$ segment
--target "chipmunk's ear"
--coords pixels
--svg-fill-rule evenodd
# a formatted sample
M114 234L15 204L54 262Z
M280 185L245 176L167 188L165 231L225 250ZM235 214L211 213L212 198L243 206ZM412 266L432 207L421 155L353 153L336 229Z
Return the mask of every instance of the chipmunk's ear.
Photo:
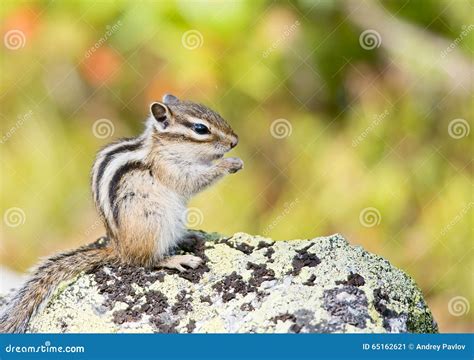
M165 128L169 125L170 121L171 115L169 108L164 104L159 102L155 102L151 104L150 109L152 115L157 122L161 124L163 128Z
M168 105L178 104L180 101L177 97L171 94L165 94L162 99L163 103L167 104Z

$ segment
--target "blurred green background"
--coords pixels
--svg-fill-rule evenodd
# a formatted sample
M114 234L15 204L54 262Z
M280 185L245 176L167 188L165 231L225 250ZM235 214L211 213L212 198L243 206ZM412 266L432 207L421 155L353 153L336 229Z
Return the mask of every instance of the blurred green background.
M473 165L472 116L474 13L473 1L299 1L287 2L257 1L165 2L135 1L2 1L0 6L2 31L0 101L1 140L1 224L0 264L22 273L44 256L94 240L104 233L90 198L89 173L96 151L114 138L139 134L150 103L167 92L205 104L219 111L240 136L240 143L232 155L242 157L246 168L193 199L193 227L229 234L240 231L270 236L276 239L308 238L340 232L353 243L383 256L412 275L422 289L442 331L472 331L473 275Z

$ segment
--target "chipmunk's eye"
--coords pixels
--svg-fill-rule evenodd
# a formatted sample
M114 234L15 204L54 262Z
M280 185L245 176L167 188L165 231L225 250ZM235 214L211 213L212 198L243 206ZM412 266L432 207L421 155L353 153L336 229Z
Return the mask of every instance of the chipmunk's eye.
M210 130L204 125L199 123L195 123L193 126L193 129L196 133L201 135L210 134Z

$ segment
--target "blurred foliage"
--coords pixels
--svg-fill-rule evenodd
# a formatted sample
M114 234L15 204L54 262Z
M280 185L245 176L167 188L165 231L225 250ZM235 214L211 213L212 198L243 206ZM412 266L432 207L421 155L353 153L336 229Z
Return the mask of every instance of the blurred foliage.
M472 125L472 82L466 93L439 80L442 76L412 65L410 58L392 57L386 48L397 34L372 50L363 50L358 39L364 29L352 21L343 1L299 1L293 2L237 1L199 2L91 1L4 1L0 4L2 37L0 98L1 144L1 214L14 206L23 210L26 221L15 228L2 223L0 262L22 272L43 256L90 241L103 234L89 194L89 172L96 151L112 138L98 139L91 130L96 119L111 119L116 130L113 137L132 136L140 132L150 102L168 92L203 103L219 111L232 125L242 140L234 153L245 161L245 170L229 177L194 199L190 205L201 209L205 218L200 228L229 234L238 231L267 235L277 239L305 238L340 232L352 242L383 256L413 276L423 290L443 331L472 331L472 312L456 317L448 311L448 301L455 296L463 296L473 305L473 198L472 133L456 140L447 130L454 119L464 119ZM466 24L472 24L473 1L385 1L376 4L397 21L410 24L411 28L449 44L457 39L455 49L446 56L457 56L472 64L474 31L466 31ZM280 139L273 136L270 130L276 119L286 119L291 126L291 135ZM23 45L17 50L6 47L6 33L15 28L24 34ZM359 218L365 208L376 208L380 214L379 223L367 228ZM183 35L190 30L198 30L198 48L191 49ZM438 59L428 58L435 66Z

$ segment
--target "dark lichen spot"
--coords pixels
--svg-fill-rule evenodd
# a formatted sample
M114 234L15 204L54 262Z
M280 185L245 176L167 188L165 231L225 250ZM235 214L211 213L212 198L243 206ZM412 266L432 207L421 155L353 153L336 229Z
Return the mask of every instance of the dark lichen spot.
M267 261L272 262L274 262L273 258L272 260L272 256L275 252L275 250L271 247L269 247L265 253L264 256L268 258L269 260Z
M245 243L239 243L234 245L234 248L242 252L247 255L249 255L253 252L254 248L254 247Z
M356 273L350 273L347 278L347 280L345 280L339 281L341 280L336 281L336 285L344 285L357 286L357 287L365 285L365 279L360 275Z
M191 302L192 299L190 294L185 290L181 290L180 293L177 294L176 298L177 302L176 303L172 308L172 313L174 314L178 314L181 310L185 314L193 310Z
M290 331L296 333L300 333L300 332L302 328L303 327L297 324L293 324L290 328Z
M176 321L171 322L165 321L159 316L155 316L150 318L150 323L154 325L157 331L155 332L160 333L176 333L178 332L176 328L177 327L179 323Z
M236 298L236 294L240 294L244 296L248 294L250 291L248 284L244 282L242 276L238 274L234 271L223 279L219 281L213 285L213 289L217 290L222 296L223 301L227 302L235 298Z
M176 327L178 324L178 322L174 321L167 316L167 310L169 309L169 305L167 297L159 291L152 290L145 294L146 301L141 307L141 312L151 316L149 322L155 326L156 332L163 333L173 333L177 332Z
M196 321L192 319L191 319L186 326L186 329L188 333L192 333L196 327Z
M338 319L343 323L352 325L362 329L366 328L366 320L370 318L368 314L368 301L364 291L354 286L344 286L344 287L325 290L323 294L323 308L328 311L333 318Z
M240 308L243 311L249 312L255 310L254 306L250 303L243 303Z
M301 249L295 251L298 253L294 257L292 261L293 271L291 272L294 276L298 275L303 267L314 267L318 265L321 261L316 255L317 254L309 253L307 250L315 244L311 244Z
M228 241L232 238L224 238L220 240L219 239L218 243L224 244L232 248L240 251L247 255L249 255L254 251L254 247L250 245L243 242L239 242L239 243L231 241Z
M264 256L268 258L268 262L274 262L274 260L272 259L272 255L276 252L275 251L273 247L274 242L270 242L260 241L257 245L256 250L266 249Z
M378 313L382 315L384 317L392 318L398 316L397 312L394 311L388 308L387 305L389 302L389 298L387 294L382 292L383 291L379 288L375 289L374 289L373 293L374 299L374 306Z
M128 322L135 322L140 320L142 316L142 315L137 309L133 309L129 307L129 308L122 310L115 311L113 314L113 322L117 324L122 324Z
M204 273L209 272L210 270L208 266L203 262L198 268L194 269L187 269L186 271L182 272L171 270L172 272L176 274L182 278L187 280L193 283L199 283Z
M270 318L270 321L272 321L276 324L279 320L284 322L287 321L291 321L295 322L296 320L296 319L295 315L287 313L286 313Z
M260 250L264 248L269 248L269 247L273 246L274 242L270 242L260 241L257 245L257 250Z
M148 315L156 315L164 313L169 307L168 299L164 294L159 291L151 290L145 294L145 299L146 299L145 303L141 307L141 311Z
M257 288L265 281L270 281L275 280L275 274L272 269L268 269L265 264L256 264L248 261L247 266L247 270L253 270L251 277L249 280L249 284L252 290L253 291L257 291L256 287Z
M387 304L388 305L390 301L388 295L379 288L373 290L374 299L373 303L374 307L378 313L382 316L383 320L383 325L386 330L392 332L392 331L401 332L399 331L406 332L407 330L407 326L408 316L405 314L400 314L393 310L388 308Z
M205 295L207 296L200 296L200 300L202 303L206 302L211 305L213 304L211 299L209 295Z
M308 286L313 286L315 285L314 281L316 280L316 276L313 274L308 278L309 279L302 284Z
M67 332L66 331L68 327L67 323L63 320L61 320L60 323L60 329L61 333Z
M269 320L272 321L276 324L279 321L290 321L294 323L290 326L290 332L296 333L300 333L304 325L300 324L299 325L299 320L295 315L287 313L285 313L274 317Z

